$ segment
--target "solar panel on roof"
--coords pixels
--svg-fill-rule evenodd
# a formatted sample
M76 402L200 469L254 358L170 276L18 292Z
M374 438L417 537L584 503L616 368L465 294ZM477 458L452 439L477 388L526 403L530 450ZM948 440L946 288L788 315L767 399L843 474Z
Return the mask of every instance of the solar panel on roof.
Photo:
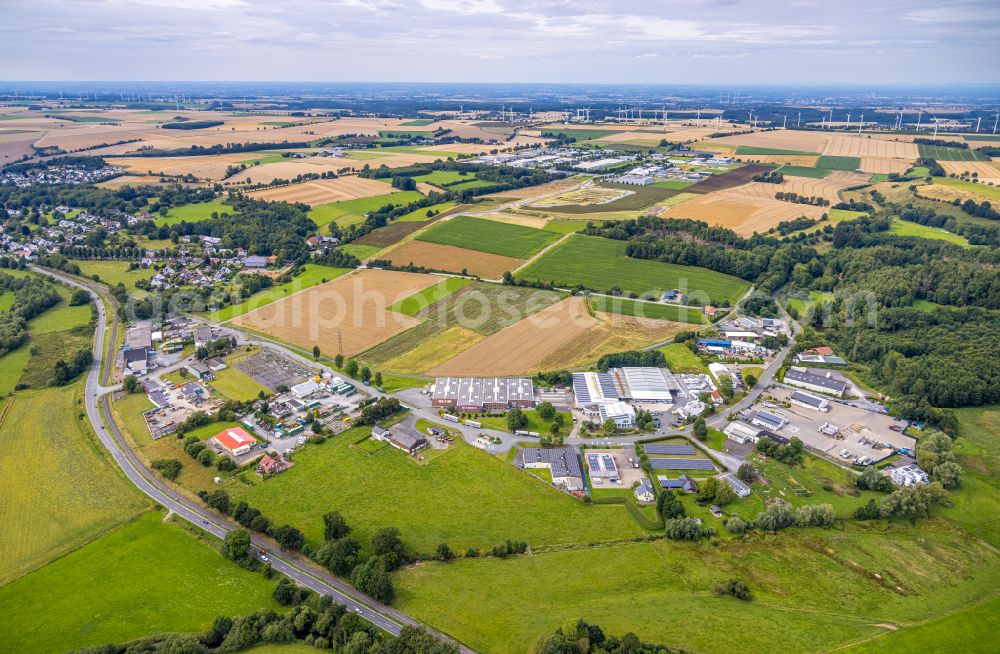
M668 458L652 458L649 465L654 469L704 470L715 470L711 461L706 459L690 459Z

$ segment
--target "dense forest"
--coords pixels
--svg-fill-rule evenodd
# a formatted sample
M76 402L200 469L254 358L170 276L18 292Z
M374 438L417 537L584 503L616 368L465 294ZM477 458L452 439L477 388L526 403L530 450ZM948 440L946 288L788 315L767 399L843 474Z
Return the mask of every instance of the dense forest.
M0 355L18 348L26 342L28 335L26 329L26 322L61 301L54 285L44 279L33 276L19 278L0 272L0 292L13 292L12 304L8 310L0 313Z

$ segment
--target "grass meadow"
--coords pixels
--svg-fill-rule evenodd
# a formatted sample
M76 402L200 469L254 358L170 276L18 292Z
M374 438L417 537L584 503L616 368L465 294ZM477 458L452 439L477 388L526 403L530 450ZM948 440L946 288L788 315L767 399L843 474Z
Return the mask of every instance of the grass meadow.
M245 401L257 398L261 391L270 396L271 391L257 382L240 370L231 366L214 373L215 380L208 383L213 389L230 399L240 401Z
M199 632L220 615L245 615L260 608L280 609L271 596L274 583L225 559L218 550L182 526L162 522L163 513L152 511L39 570L0 589L0 630L4 635L5 649L23 654L46 654L112 642L123 642L143 636L169 632Z
M860 157L844 156L837 156L821 155L816 162L816 167L821 169L845 171L852 172L860 168L861 162Z
M158 217L155 221L157 226L165 225L169 226L183 221L190 222L194 222L211 219L213 213L230 213L234 210L231 206L217 201L190 204L170 208L165 217Z
M941 228L936 228L922 225L918 223L906 221L901 219L896 219L892 221L889 232L901 236L911 236L929 239L943 240L952 243L965 247L969 247L969 243L964 237Z
M580 284L592 290L605 291L617 287L624 291L642 295L651 294L656 298L666 289L680 288L688 295L702 292L711 303L721 305L733 303L749 289L749 283L735 277L701 268L625 257L626 243L603 238L574 235L550 250L519 273L518 278L554 283L558 285L573 286Z
M0 584L8 582L90 541L108 529L127 521L148 507L145 497L137 492L107 457L84 420L80 384L65 387L19 392L0 407L0 444L7 455L0 457L0 521L5 526L0 532Z
M783 175L813 178L824 178L829 175L831 171L826 169L814 167L789 165L784 165L779 170Z
M707 324L707 319L702 311L695 309L668 304L645 302L602 296L593 296L589 299L592 310L631 316L688 323L696 325Z
M148 292L135 288L135 282L142 280L148 280L157 272L151 268L137 268L129 271L129 262L120 261L73 260L71 261L79 266L83 275L89 277L98 276L100 281L110 286L117 286L120 282L124 285L131 295L142 297L146 296Z
M644 533L624 509L616 506L588 506L559 491L540 484L498 458L460 442L426 465L420 465L395 448L385 448L371 455L351 445L371 428L353 428L318 446L307 447L296 454L296 466L278 476L249 486L235 481L226 487L234 500L245 500L279 523L288 522L302 529L310 543L317 544L322 540L322 514L332 510L340 511L353 527L355 536L365 545L376 530L386 526L398 527L409 550L430 556L440 542L447 542L454 551L464 551L470 547L488 548L507 539L525 540L533 546L621 539ZM386 484L391 484L391 492L385 492Z
M439 223L419 235L417 239L422 241L448 245L522 259L529 257L546 245L557 239L558 235L550 231L466 216L460 216Z
M473 280L456 277L445 277L440 283L426 288L392 305L390 310L412 316L416 315L422 310L439 301L470 284Z
M919 157L926 159L933 159L941 161L970 161L987 160L984 156L979 154L976 150L923 144L918 144Z
M69 330L86 325L91 322L92 314L91 304L73 306L68 303L73 290L63 285L56 285L57 291L62 298L60 302L46 310L41 314L28 321L27 326L29 332L34 335Z
M934 177L932 183L954 188L987 197L994 203L1000 200L1000 188L980 183L976 183L948 177Z

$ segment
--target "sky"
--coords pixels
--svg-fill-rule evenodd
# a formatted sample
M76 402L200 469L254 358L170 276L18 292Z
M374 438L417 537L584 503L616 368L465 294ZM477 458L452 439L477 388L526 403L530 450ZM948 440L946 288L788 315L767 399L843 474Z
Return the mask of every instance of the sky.
M945 1L935 0L755 0L0 0L0 80L368 81L707 84L764 84L997 83L1000 69L1000 2L994 0Z

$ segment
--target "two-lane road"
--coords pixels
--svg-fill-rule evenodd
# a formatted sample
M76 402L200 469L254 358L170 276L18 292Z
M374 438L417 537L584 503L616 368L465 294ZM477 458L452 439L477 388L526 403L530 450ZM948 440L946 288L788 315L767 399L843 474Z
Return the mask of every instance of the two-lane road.
M127 443L113 420L103 418L111 415L109 398L100 382L100 373L104 352L104 335L107 329L107 315L102 298L93 286L79 282L71 277L33 266L33 271L56 278L65 283L88 291L98 310L98 316L93 349L94 361L87 375L85 397L86 414L98 438L127 477L139 490L178 516L222 539L238 526L200 506L168 488L144 467ZM270 543L254 533L253 544L259 549L269 549L268 556L273 569L288 576L302 586L331 597L336 603L341 604L386 632L397 636L404 625L423 626L405 614L377 602L308 561L273 551ZM444 635L428 629L434 635L445 642L455 642ZM473 650L459 644L461 654L475 654Z

